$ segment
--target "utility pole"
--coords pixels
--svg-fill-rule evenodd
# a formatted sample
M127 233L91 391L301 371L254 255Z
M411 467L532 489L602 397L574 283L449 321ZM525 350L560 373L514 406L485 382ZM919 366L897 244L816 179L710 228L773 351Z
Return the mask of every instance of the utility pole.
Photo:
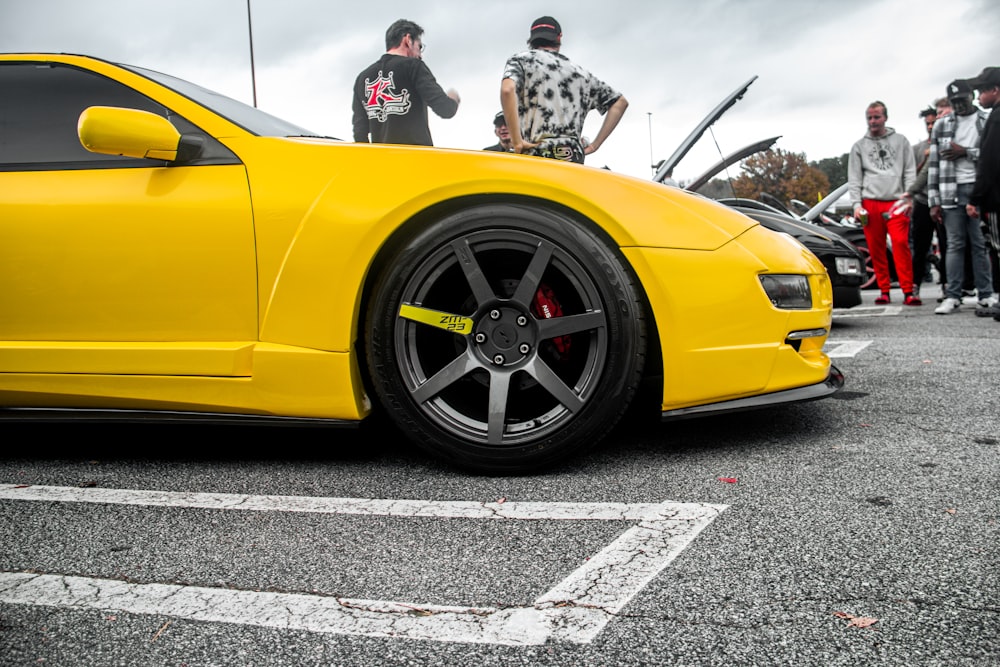
M652 114L651 112L647 112L649 128L649 138L650 160L650 165L653 175L655 175L656 166L653 162L653 152L652 131L651 120Z
M248 22L249 44L250 56L251 72L253 96L253 104L256 109L257 105L257 100L255 76L255 71L253 45L250 0L247 0L247 16Z

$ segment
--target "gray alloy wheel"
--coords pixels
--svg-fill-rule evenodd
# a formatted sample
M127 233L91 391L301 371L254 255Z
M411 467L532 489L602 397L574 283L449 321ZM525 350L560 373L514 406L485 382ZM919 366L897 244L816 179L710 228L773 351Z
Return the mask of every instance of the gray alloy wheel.
M645 313L632 274L619 254L591 228L560 213L521 205L497 204L465 210L437 221L402 246L375 285L366 318L367 362L375 393L399 427L426 450L458 466L475 471L495 473L529 471L549 465L594 444L611 429L629 403L640 380L645 356Z

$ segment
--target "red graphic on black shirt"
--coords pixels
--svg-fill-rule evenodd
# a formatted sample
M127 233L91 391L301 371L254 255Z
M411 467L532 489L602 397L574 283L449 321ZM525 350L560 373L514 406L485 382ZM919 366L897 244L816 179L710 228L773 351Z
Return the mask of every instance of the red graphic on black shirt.
M389 115L404 115L410 110L410 103L408 90L404 89L398 94L394 92L393 72L389 72L386 78L379 70L379 75L374 81L366 79L365 84L366 101L365 106L368 119L375 119L381 122L385 122Z

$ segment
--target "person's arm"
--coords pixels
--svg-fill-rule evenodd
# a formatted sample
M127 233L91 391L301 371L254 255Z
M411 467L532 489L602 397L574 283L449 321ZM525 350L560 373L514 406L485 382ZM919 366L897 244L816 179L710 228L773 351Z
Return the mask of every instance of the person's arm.
M501 83L500 100L505 119L511 138L512 150L516 153L522 153L537 146L525 140L521 131L518 110L517 89L515 80L508 78L504 78Z
M914 147L914 157L918 176L926 163L929 155L929 142L925 141L918 144Z
M352 114L353 136L355 142L364 143L370 143L369 133L370 129L366 111L361 98L362 90L360 94L357 89L358 85L363 85L363 83L356 82L353 96L352 109Z
M922 163L917 174L916 178L911 186L907 191L907 195L912 196L925 190L927 186L928 176L928 168L929 160L925 159Z
M446 119L451 118L456 115L460 102L460 97L454 89L450 89L446 92L440 85L427 66L422 60L417 60L418 65L415 76L417 91L430 108L439 116Z
M628 105L627 99L622 95L612 104L605 116L602 124L596 136L584 149L584 154L588 155L596 152L616 127L620 121Z
M907 193L913 186L916 179L916 168L915 159L911 150L904 150L903 153L904 158L902 180L902 190L899 194Z
M857 142L852 148L849 154L848 165L848 188L849 198L852 208L854 217L857 218L858 214L858 210L861 206L862 172L861 154Z
M937 122L932 131L928 164L927 188L928 196L928 204L932 211L932 216L934 218L933 209L940 208L941 203L940 199L939 178L940 169L939 162L940 158L938 152L939 127L941 127L943 123Z

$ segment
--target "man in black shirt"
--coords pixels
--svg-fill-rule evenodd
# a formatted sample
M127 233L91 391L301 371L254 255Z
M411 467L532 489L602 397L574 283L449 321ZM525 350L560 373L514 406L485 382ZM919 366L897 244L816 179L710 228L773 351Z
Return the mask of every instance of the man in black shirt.
M424 45L421 38L424 30L412 21L401 19L393 23L386 32L386 53L377 61L361 72L355 80L353 99L353 135L356 142L433 145L428 123L428 105L441 118L452 118L457 111L460 101L458 93L453 89L444 91L422 59Z
M986 233L991 249L990 254L993 272L1000 273L996 259L1000 252L1000 225L997 220L1000 215L1000 110L1000 67L986 67L979 75L968 81L969 85L979 91L979 105L991 112L980 136L979 157L976 166L976 179L966 208L968 216L979 217L986 227ZM994 320L1000 321L1000 303L994 302L983 308L977 308L976 315L983 316L992 315ZM994 289L997 289L997 277L994 273Z
M494 116L494 130L499 142L482 150L501 152L512 152L512 142L509 130L502 110Z

